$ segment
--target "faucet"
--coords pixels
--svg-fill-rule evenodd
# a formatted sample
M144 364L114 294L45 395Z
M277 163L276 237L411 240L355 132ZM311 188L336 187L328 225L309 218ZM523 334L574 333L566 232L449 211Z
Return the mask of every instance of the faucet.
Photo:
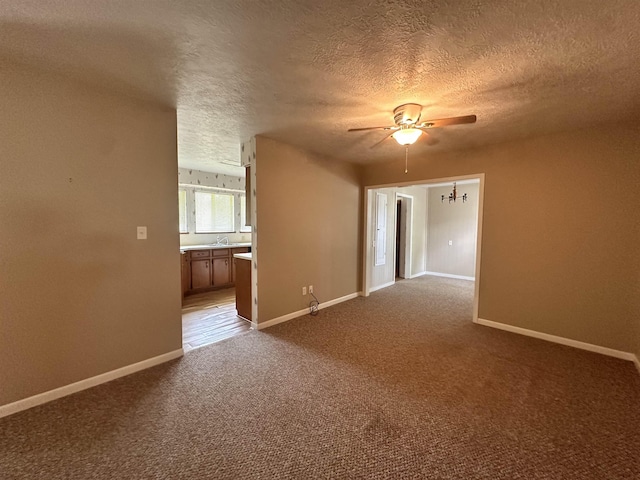
M218 235L216 239L216 244L219 245L228 245L229 243L228 237L227 236L223 237L221 237Z

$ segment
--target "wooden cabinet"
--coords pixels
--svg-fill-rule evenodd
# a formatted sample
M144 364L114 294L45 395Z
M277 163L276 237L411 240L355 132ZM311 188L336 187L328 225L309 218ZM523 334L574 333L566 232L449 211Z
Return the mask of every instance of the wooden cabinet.
M244 253L250 250L248 247L239 247L235 248L220 248L201 250L192 250L183 254L183 295L187 295L204 291L233 286L235 282L235 271L233 254L238 253Z
M216 258L212 260L213 265L212 286L224 286L230 284L230 262L228 254L226 257Z
M251 260L245 259L234 259L236 262L236 273L237 277L236 290L236 308L239 316L246 318L248 320L252 320L251 284Z
M250 249L247 247L242 247L240 248L234 248L231 253L231 268L232 266L231 273L231 280L233 284L236 284L237 274L237 263L238 259L234 258L233 255L239 253L245 253L249 252Z
M210 269L211 259L201 259L195 260L191 259L191 290L206 288L211 285L211 267Z
M182 252L181 255L181 276L182 294L183 298L185 294L191 287L190 252Z

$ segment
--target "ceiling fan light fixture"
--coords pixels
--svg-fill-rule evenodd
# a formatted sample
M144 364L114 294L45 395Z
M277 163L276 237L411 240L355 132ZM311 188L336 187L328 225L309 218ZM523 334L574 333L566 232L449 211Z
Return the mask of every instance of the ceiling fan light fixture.
M414 144L423 133L420 129L414 128L402 128L392 134L393 138L401 145L406 146Z

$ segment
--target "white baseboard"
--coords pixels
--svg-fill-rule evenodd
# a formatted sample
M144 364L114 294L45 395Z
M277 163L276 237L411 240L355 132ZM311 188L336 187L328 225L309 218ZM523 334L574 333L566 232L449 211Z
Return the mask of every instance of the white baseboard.
M375 287L371 287L369 290L370 293L374 292L381 289L391 286L395 284L395 280Z
M475 281L475 277L449 274L436 272L427 271L423 274L434 276L450 278L457 279L467 280L471 281Z
M486 326L539 339L605 355L634 362L640 374L640 364L637 357L632 353L626 352L584 342L527 329L479 318L476 323Z
M0 406L0 418L43 404L116 379L166 362L183 356L183 348L114 370L39 394L8 404Z
M416 273L410 276L409 278L411 279L425 275L429 272L426 271L423 271Z
M285 322L292 319L300 317L309 313L309 307L289 314L272 319L262 323L256 323L252 322L252 328L260 330L270 327L277 324ZM359 296L362 292L357 292L319 304L319 310L353 299Z

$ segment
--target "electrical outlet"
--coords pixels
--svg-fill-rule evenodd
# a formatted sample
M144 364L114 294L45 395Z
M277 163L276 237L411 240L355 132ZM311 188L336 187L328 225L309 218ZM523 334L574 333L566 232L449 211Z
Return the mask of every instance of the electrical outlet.
M309 290L308 290L310 294L313 294L313 285L310 285L309 288Z
M138 240L143 240L147 239L147 227L145 226L138 226L136 230Z
M452 240L449 240L448 243L449 246L452 246L453 244Z
M303 297L305 295L307 295L307 288L308 287L304 286L302 288L302 293Z

